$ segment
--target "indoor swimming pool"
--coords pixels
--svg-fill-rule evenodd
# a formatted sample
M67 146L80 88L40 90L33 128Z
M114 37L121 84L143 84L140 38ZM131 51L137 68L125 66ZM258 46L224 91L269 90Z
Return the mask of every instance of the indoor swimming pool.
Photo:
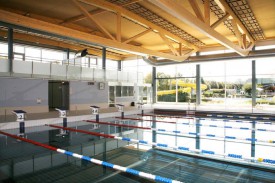
M63 149L64 153L57 152L10 137L0 134L0 177L2 182L81 182L152 182L152 180L140 176L143 172L156 176L154 180L161 182L171 182L175 180L183 182L275 182L275 124L268 120L263 121L247 119L214 118L210 116L204 118L163 116L151 114L147 116L129 115L122 119L118 116L110 118L95 120L72 122L65 128L61 124L46 124L49 126L26 127L26 138L56 148ZM86 160L93 159L109 163L101 163L106 166L99 166ZM18 129L11 129L3 131L9 134L18 134ZM126 167L125 172L115 170L116 165ZM69 153L76 153L80 156L73 155Z

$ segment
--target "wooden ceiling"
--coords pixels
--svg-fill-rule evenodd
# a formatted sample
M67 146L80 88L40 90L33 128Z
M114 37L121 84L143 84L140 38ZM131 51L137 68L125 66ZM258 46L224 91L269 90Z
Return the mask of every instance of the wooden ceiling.
M57 36L45 36L28 31L20 31L16 29L14 39L27 42L71 49L72 50L80 50L84 48L89 48L89 54L101 56L101 46L107 47L107 58L118 60L123 60L128 57L135 55L145 55L168 59L180 62L185 60L193 53L208 48L213 48L220 46L230 49L243 56L248 55L254 45L265 40L275 40L275 0L269 0L160 0L46 0L0 0L0 21L14 25L18 25L49 33ZM2 28L0 32L0 37L6 37L6 28ZM73 39L65 39L69 37Z

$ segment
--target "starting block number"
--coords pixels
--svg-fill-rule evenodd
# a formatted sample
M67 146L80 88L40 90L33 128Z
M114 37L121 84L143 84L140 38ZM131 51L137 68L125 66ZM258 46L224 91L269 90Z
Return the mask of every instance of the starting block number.
M60 117L66 117L66 111L60 111Z
M92 108L92 114L98 114L98 109L96 108Z
M118 106L118 112L123 112L123 107L122 106Z
M17 118L17 121L20 122L24 121L24 114L16 114Z

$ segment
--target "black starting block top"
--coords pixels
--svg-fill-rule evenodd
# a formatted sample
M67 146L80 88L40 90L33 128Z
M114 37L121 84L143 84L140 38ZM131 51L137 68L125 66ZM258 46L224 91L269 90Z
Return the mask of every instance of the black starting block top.
M101 107L95 106L90 106L90 108L99 108Z
M119 104L115 104L118 106L122 106L123 107L125 105Z
M20 110L13 110L14 113L17 114L28 113L26 111Z
M65 111L68 109L62 108L55 108L56 110Z

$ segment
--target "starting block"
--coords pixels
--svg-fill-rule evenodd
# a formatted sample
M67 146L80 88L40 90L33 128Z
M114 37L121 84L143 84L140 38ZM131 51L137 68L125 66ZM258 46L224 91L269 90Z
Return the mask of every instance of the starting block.
M59 108L55 108L58 112L59 110L59 117L62 118L66 118L67 116L67 111L64 109Z
M92 110L92 115L96 115L96 121L99 122L99 108L101 107L95 106L90 106L90 107Z
M143 116L144 114L143 105L145 104L141 103L137 103L138 107L138 109L142 110L141 111L141 115Z
M145 104L142 103L137 103L138 107L138 109L143 109L143 105Z
M99 114L99 108L101 107L95 106L90 106L90 107L92 110L92 114L95 115Z
M25 121L25 116L26 112L22 110L14 110L13 113L14 114L16 115L17 119L16 121L19 122L19 132L18 136L23 137L25 136L25 124L24 119Z
M118 112L124 112L124 105L120 104L116 104L117 109L118 107Z
M65 109L59 108L55 108L58 112L59 110L59 117L62 118L63 118L63 127L67 127L67 111Z
M118 107L118 112L121 112L121 118L124 118L124 105L120 104L116 104L117 109Z

